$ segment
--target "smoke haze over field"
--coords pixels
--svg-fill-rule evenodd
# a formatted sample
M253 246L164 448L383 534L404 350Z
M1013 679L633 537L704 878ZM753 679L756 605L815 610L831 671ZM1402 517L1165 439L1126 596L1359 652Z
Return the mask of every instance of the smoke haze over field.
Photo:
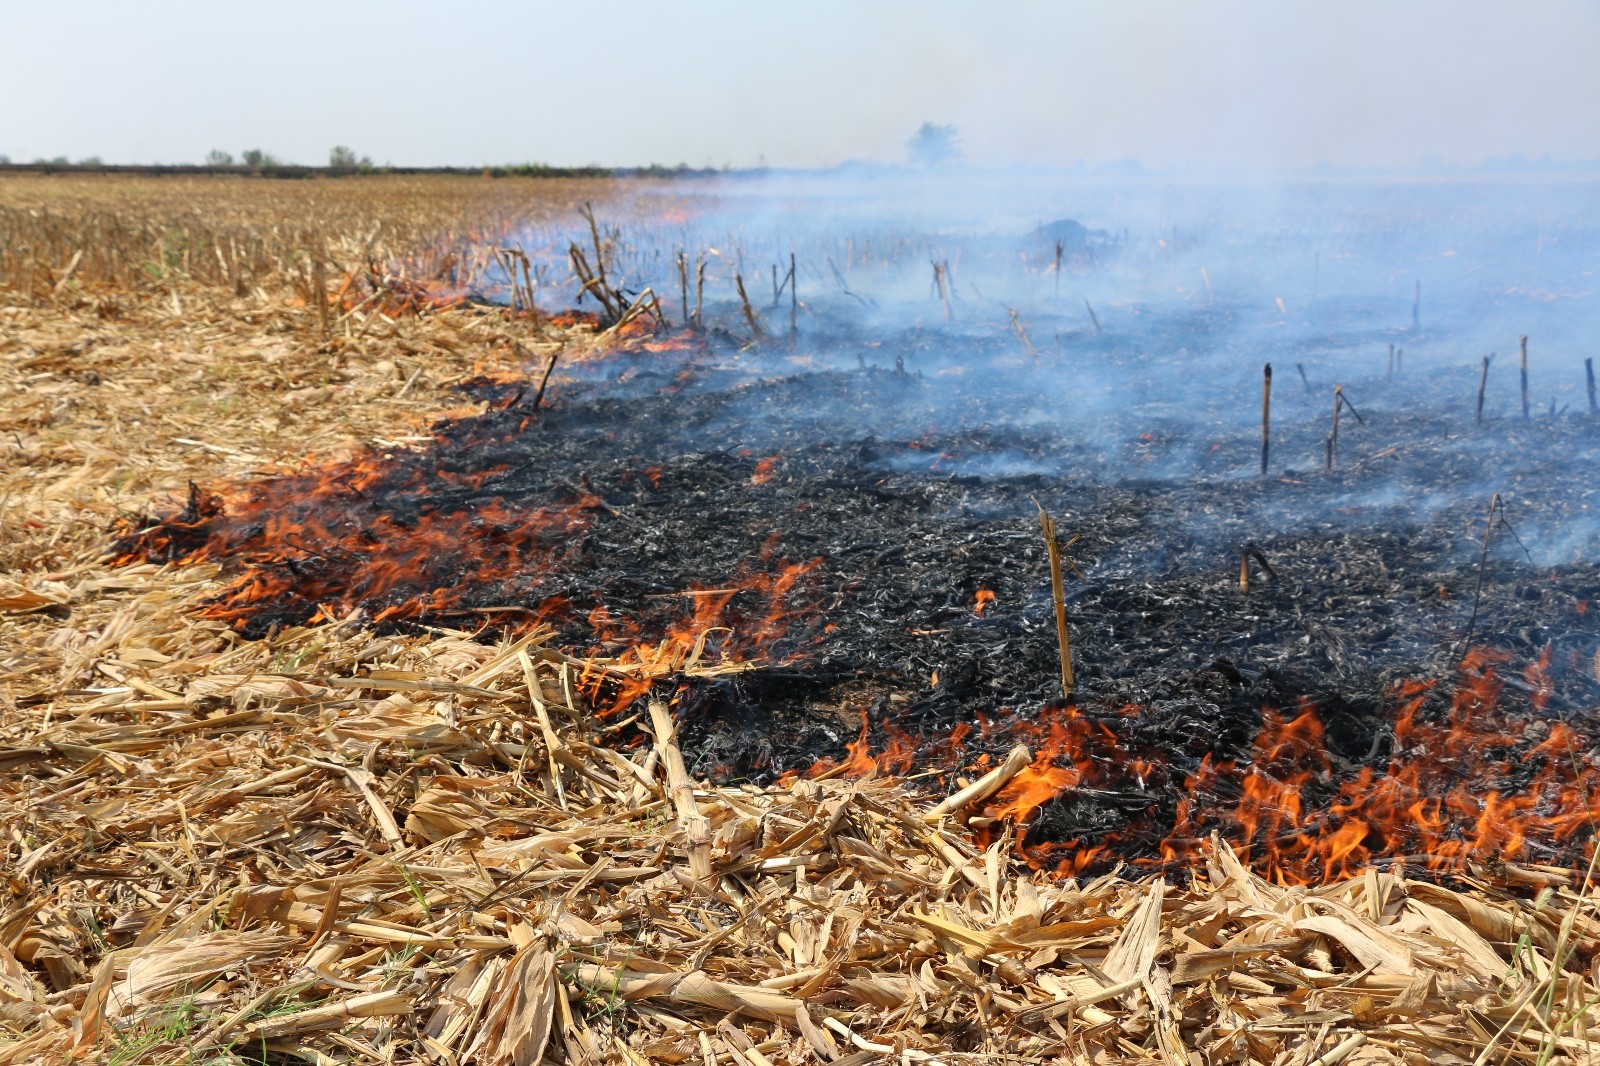
M611 5L478 3L444 7L401 0L382 11L293 2L245 7L176 0L142 6L78 0L8 11L6 62L0 65L0 151L14 159L99 156L110 162L197 162L211 149L263 148L290 162L322 163L335 143L394 165L470 165L538 160L557 165L830 166L849 160L902 162L907 138L925 119L958 127L969 163L980 166L1101 164L1134 158L1153 168L1396 167L1428 161L1467 165L1513 156L1572 160L1600 158L1599 5L1583 0L1517 5L1482 2L1287 4L1263 0L989 5L943 1L865 5L822 0L802 11L722 0L687 7L625 0Z
M784 373L891 373L916 379L914 403L805 400L806 409L773 422L765 393L732 394L718 420L694 426L688 439L737 443L761 455L789 450L796 431L815 439L902 442L872 446L884 471L987 477L1041 474L1146 484L1213 479L1214 486L1257 477L1262 363L1277 365L1272 463L1291 480L1322 467L1333 385L1374 421L1347 428L1348 461L1388 471L1316 504L1270 496L1249 521L1282 531L1354 523L1398 526L1452 514L1464 526L1496 492L1519 510L1530 560L1553 566L1591 558L1600 522L1588 503L1523 478L1527 471L1592 449L1585 361L1600 330L1600 188L1593 179L1229 181L1034 175L840 173L727 177L671 182L668 210L652 188L601 216L611 282L634 294L653 289L675 322L695 296L680 289L679 251L691 279L704 264L705 324L733 348L752 340L734 282L741 276L769 336L788 329L790 296L774 294L792 259L798 274L795 353L787 360L766 346L675 389L715 391ZM590 244L587 224L576 221L523 231L514 241L539 264L545 305L591 307L566 265L570 243ZM658 366L636 375L608 367L592 384L609 397L653 395L672 376ZM921 436L978 433L982 448L928 449ZM1518 342L1529 339L1528 419L1520 418ZM1507 432L1535 434L1505 454ZM1484 425L1473 406L1482 380Z

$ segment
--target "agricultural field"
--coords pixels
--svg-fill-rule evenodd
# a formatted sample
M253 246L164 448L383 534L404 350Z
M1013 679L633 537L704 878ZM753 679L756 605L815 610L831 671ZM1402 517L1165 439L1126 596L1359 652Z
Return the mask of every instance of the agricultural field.
M1589 566L1499 557L1461 554L1463 515L1501 506L1457 490L1482 456L1460 441L1472 397L1453 363L1417 377L1415 410L1350 409L1342 459L1324 435L1325 400L1284 397L1294 365L1308 397L1339 375L1359 403L1396 386L1393 336L1430 357L1416 304L1410 332L1378 332L1345 260L1316 263L1317 298L1345 302L1337 336L1293 336L1282 298L1257 328L1196 268L1172 306L1149 299L1188 237L1133 238L1016 220L1007 241L870 227L777 239L746 188L706 180L358 176L301 180L15 175L0 184L0 1063L686 1063L1246 1062L1279 1064L1588 1061L1600 928L1589 873L1592 755L1573 730L1523 713L1593 704ZM1578 510L1591 434L1576 376L1491 445L1548 498L1549 543ZM1170 338L1244 332L1279 351L1275 479L1255 478L1261 358L1251 346L1245 422L1228 388L1179 381ZM1084 592L1063 592L1079 563L1036 544L1046 508L1086 530ZM1507 792L1493 827L1470 802L1491 770ZM1095 430L1065 431L1044 395L1069 395ZM811 191L779 194L780 214L825 218ZM1434 639L1472 606L1465 659ZM1196 559L1225 543L1226 591ZM1082 678L1072 679L1068 599L1078 630ZM1389 368L1350 369L1388 342Z

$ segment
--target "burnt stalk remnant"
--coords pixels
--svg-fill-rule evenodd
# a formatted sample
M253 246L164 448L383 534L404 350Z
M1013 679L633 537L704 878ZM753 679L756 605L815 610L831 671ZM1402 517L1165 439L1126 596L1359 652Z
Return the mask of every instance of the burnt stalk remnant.
M933 260L932 264L933 278L932 289L942 303L944 312L944 320L947 324L953 320L953 312L951 303L949 279L949 264Z
M744 317L754 337L756 344L764 341L766 335L750 303L741 274L735 274L736 287L741 303Z
M688 278L686 252L680 248L676 257L676 264L680 281L680 298L682 322L687 327L692 325L688 302Z
M1262 420L1262 432L1260 474L1263 478L1268 474L1270 443L1270 412L1272 377L1272 367L1270 362L1264 365L1263 376Z
M1325 452L1325 468L1327 473L1332 473L1336 469L1338 435L1342 402L1342 386L1336 385L1334 389L1334 400L1331 431L1326 439Z
M1531 419L1528 380L1527 353L1527 335L1522 335L1519 340L1519 363L1521 390L1522 413L1525 420Z
M1348 409L1358 422L1365 425L1365 420L1345 395L1342 384L1334 387L1334 405L1331 431L1326 440L1326 470L1331 473L1336 469L1341 409Z
M559 351L552 354L538 386L532 405L533 410L537 412L541 407L551 376L560 356Z
M1052 587L1052 595L1058 642L1063 698L1071 698L1076 687L1070 640L1070 628L1064 594L1063 554L1055 520L1035 501L1038 508L1042 532L1045 540ZM1082 580L1083 575L1069 558L1066 562ZM1069 544L1076 541L1076 536Z
M1491 542L1497 511L1504 523L1504 504L1500 495L1496 492L1491 499L1486 520L1486 524L1481 553L1477 570L1477 576L1471 613L1462 638L1457 646L1453 657L1459 661L1471 646L1471 640L1479 612Z
M1245 544L1240 552L1239 586L1242 593L1248 593L1250 589L1250 560L1253 558L1270 579L1274 581L1278 580L1278 575L1264 553L1253 540Z

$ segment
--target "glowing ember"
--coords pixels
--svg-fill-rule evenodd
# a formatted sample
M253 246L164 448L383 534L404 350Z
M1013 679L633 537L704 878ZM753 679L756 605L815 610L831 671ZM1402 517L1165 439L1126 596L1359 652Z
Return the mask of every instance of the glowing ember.
M775 474L775 468L780 456L771 456L758 461L750 480L752 485L761 485L770 482Z

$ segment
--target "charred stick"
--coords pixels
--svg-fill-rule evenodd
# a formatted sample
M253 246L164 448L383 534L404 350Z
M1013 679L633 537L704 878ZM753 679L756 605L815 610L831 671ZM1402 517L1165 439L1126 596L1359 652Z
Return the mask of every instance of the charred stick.
M1054 243L1054 281L1055 295L1059 298L1060 280L1064 250L1064 242L1057 239Z
M519 308L535 318L538 314L533 301L532 279L527 257L520 247L503 247L498 253L502 268L506 274L509 287L511 309L514 315ZM519 266L521 270L521 276L523 280L519 280Z
M1075 678L1072 661L1069 623L1064 594L1061 547L1058 537L1056 523L1041 507L1039 512L1042 530L1046 544L1052 587L1052 594L1057 632L1063 696L1070 698L1075 690Z
M1296 362L1296 368L1308 395L1313 395L1314 393L1307 377L1303 364Z
M850 295L850 289L842 274L832 259L828 257L827 262L842 292Z
M659 323L660 319L659 302L650 288L645 288L605 332L609 334L614 334L652 308Z
M1264 365L1262 411L1262 438L1260 472L1262 477L1266 477L1268 473L1270 444L1270 410L1272 379L1272 367L1270 362Z
M508 275L512 293L521 310L532 315L534 309L531 294L531 286L525 291L522 287L518 274L519 267L525 258L519 249L507 248L504 253L508 269Z
M1486 392L1487 377L1493 356L1492 354L1483 356L1480 378L1480 385L1477 396L1476 417L1476 422L1481 425L1483 418L1483 414Z
M1339 394L1340 400L1344 408L1350 411L1353 416L1357 418L1358 422L1363 425L1367 425L1364 418L1348 399L1347 395L1344 394L1341 387Z
M606 286L605 253L591 205L586 202L581 214L586 218L589 224L595 255L595 274L602 286Z
M1595 413L1598 409L1596 399L1596 384L1592 357L1585 357L1585 365L1587 394L1590 412Z
M539 411L551 376L561 353L558 351L553 353L542 377L533 400L532 407L535 412Z
M705 260L703 254L697 256L696 277L696 297L693 315L693 328L698 332L702 327L703 292L705 279Z
M1392 379L1395 371L1395 345L1391 342L1388 347L1388 360L1387 377Z
M1016 310L1007 305L1006 309L1010 318L1013 332L1033 359L1037 362L1039 354L1032 342Z
M1333 472L1337 464L1337 451L1340 416L1343 405L1343 393L1342 386L1336 385L1334 391L1334 399L1332 419L1332 428L1327 440L1326 466L1327 472Z
M1258 545L1253 542L1247 542L1244 550L1250 557L1254 558L1272 581L1280 580L1276 571Z
M1519 342L1519 365L1521 389L1522 412L1525 420L1531 418L1529 396L1527 362L1527 335L1521 335Z
M680 279L680 291L682 316L685 327L690 324L688 300L688 275L686 253L681 249L677 256L677 266Z
M520 292L517 285L514 268L509 259L507 252L503 249L492 249L491 253L495 262L507 277L508 285L509 309L512 315L516 315L520 298Z
M1492 496L1489 508L1472 608L1468 625L1454 656L1459 661L1468 649L1479 610L1495 517L1497 510L1504 516L1504 506L1501 496L1497 493Z
M944 308L945 322L949 323L953 318L948 275L948 264L933 262L934 285Z
M580 304L584 295L591 292L595 286L592 274L588 267L586 258L576 244L572 243L569 247L569 258L573 269L573 273L580 283L579 291L575 299L575 304ZM600 297L596 296L597 303Z
M749 301L743 281L742 275L736 273L736 286L742 305L744 316L757 342L764 339L764 333Z
M1250 562L1253 558L1272 581L1278 581L1278 575L1264 554L1254 542L1248 542L1240 549L1239 578L1239 587L1241 592L1246 593L1250 592Z
M1102 334L1101 326L1089 300L1085 298L1085 305L1097 336Z
M1396 372L1403 374L1403 348L1396 348L1396 362L1395 364Z
M575 275L581 283L577 299L579 303L585 293L592 294L603 309L609 325L620 319L626 308L619 295L610 290L602 276L590 268L586 255L574 242L569 248L569 254Z
M542 316L537 307L534 300L534 279L529 258L522 249L518 247L517 254L522 267L525 289L525 296L529 313L537 321L542 320Z
M787 284L791 298L790 347L794 347L797 341L797 319L798 309L797 286L797 265L795 255L791 252L791 261Z
M837 283L844 294L856 300L864 306L872 306L871 301L852 291L842 273L830 257L826 260Z
M771 264L771 280L773 292L773 298L770 310L776 310L780 304L781 289L779 288L777 264Z

